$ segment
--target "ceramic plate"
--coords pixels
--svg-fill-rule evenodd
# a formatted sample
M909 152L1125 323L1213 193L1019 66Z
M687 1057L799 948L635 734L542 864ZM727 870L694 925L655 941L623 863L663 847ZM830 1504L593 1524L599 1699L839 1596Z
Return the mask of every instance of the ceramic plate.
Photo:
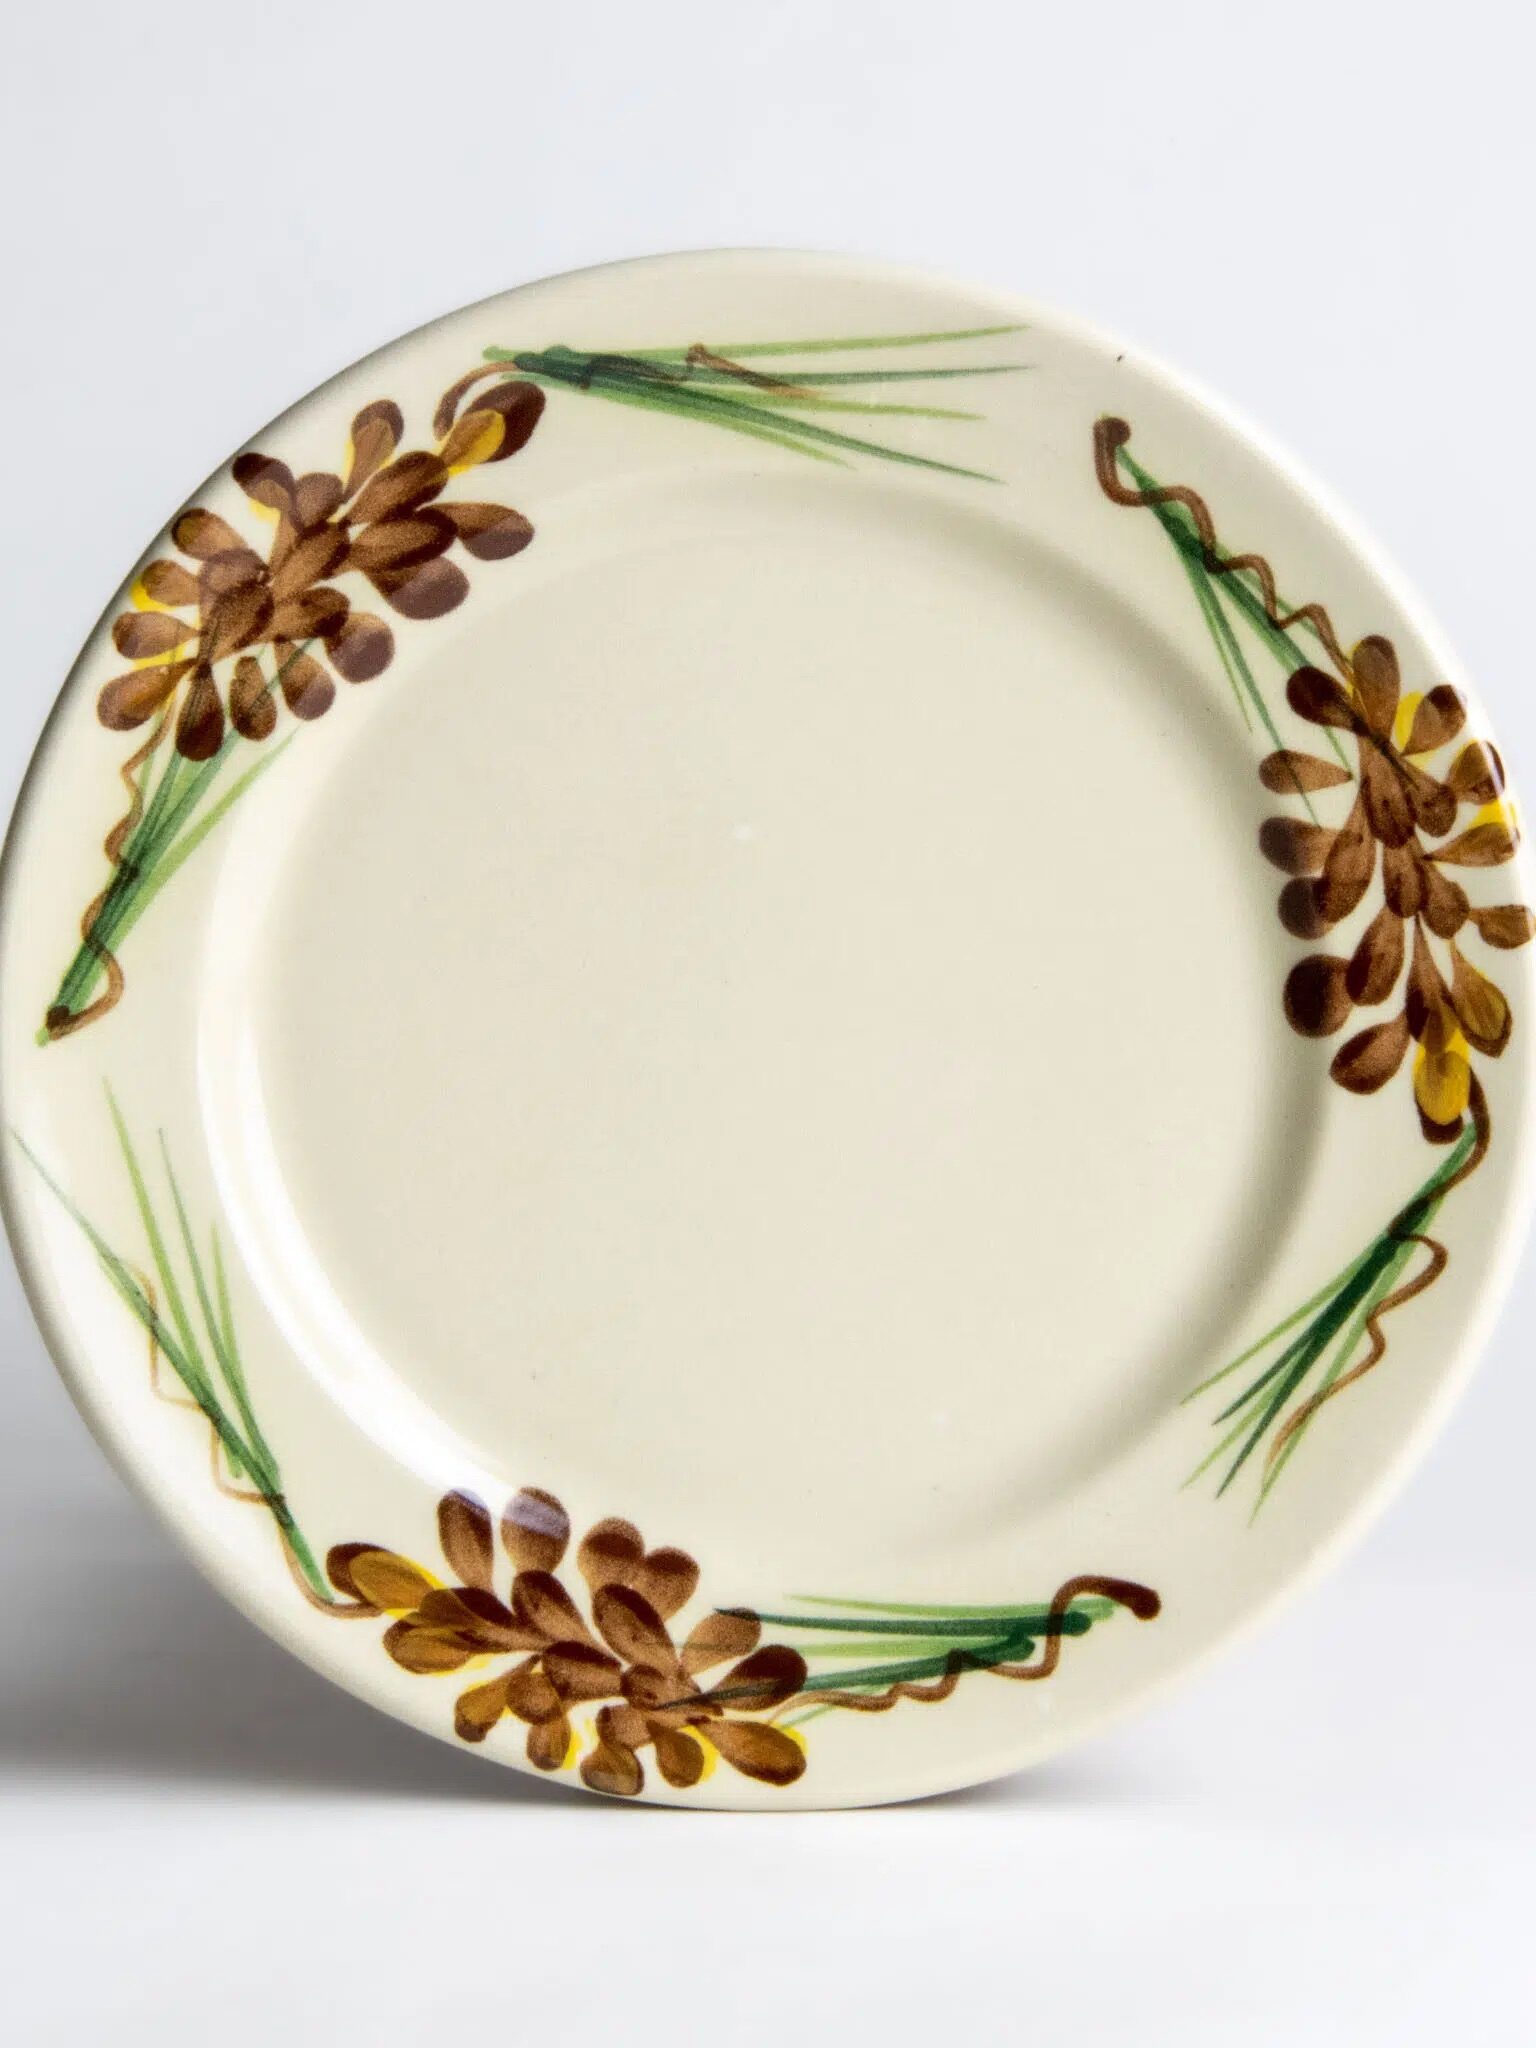
M1229 1637L1352 1528L1438 1418L1489 1317L1525 1205L1533 922L1501 760L1452 658L1390 573L1254 438L1158 370L1054 314L892 269L797 255L715 253L561 277L448 317L348 371L267 429L194 495L111 603L56 704L12 828L2 888L7 1221L47 1340L93 1427L221 1589L285 1646L378 1707L495 1760L614 1796L771 1809L887 1801L1012 1771L1082 1736Z

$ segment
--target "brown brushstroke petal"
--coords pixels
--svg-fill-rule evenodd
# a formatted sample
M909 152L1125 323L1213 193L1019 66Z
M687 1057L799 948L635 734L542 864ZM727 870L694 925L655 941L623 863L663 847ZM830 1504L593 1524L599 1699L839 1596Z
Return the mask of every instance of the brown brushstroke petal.
M1507 998L1495 983L1470 964L1454 944L1450 945L1451 975L1451 1002L1467 1041L1477 1050L1490 1057L1498 1057L1506 1047L1512 1031L1513 1017Z
M194 665L189 658L135 669L119 675L104 685L98 695L97 713L99 721L109 729L123 731L142 725L162 707L180 681Z
M334 701L335 685L323 665L307 653L289 650L286 643L278 642L275 650L278 661L278 677L285 703L292 714L302 720L311 721L324 715Z
M248 585L263 585L266 579L266 565L255 552L242 545L213 553L203 562L198 575L199 601L205 613L226 596Z
M1430 863L1421 861L1423 886L1423 901L1421 913L1430 930L1438 937L1449 938L1459 931L1469 915L1470 905L1465 891L1459 883L1444 875Z
M294 493L294 519L300 529L307 531L329 520L342 503L344 494L341 478L330 472L310 472L299 478Z
M1403 920L1388 906L1384 906L1363 933L1350 960L1346 975L1348 994L1356 1005L1369 1006L1384 1002L1397 984L1405 960L1405 938Z
M707 1754L700 1739L688 1730L662 1727L651 1732L658 1769L667 1783L678 1789L687 1789L698 1783L706 1766Z
M454 1729L460 1739L470 1742L482 1742L507 1711L507 1678L503 1676L468 1689L455 1702Z
M491 1654L539 1650L545 1639L532 1629L522 1625L493 1592L480 1586L434 1587L423 1596L412 1617L421 1624L451 1630L478 1651Z
M179 516L171 529L173 542L179 550L199 560L206 560L220 553L234 551L247 552L245 542L221 517L195 505Z
M440 557L417 568L399 572L378 573L369 578L373 586L391 607L403 616L416 620L439 618L457 607L468 593L468 581L456 564Z
M619 1686L625 1699L645 1716L650 1725L678 1725L703 1711L718 1713L721 1709L710 1707L695 1684L675 1668L662 1669L642 1664L631 1664L623 1670Z
M1455 739L1462 729L1466 716L1465 702L1452 686L1443 683L1430 690L1416 706L1402 751L1410 755L1434 752Z
M1422 906L1426 869L1415 845L1405 848L1383 849L1382 860L1383 891L1387 904L1405 919L1415 916Z
M416 1675L430 1675L460 1670L476 1652L449 1630L422 1627L406 1619L395 1622L384 1634L383 1645L388 1655L404 1669Z
M692 1557L676 1548L662 1548L651 1552L642 1560L631 1581L632 1588L646 1599L664 1621L668 1620L684 1606L696 1590L700 1576L699 1567Z
M443 554L453 543L456 534L451 520L431 506L413 514L405 514L379 520L354 532L347 553L347 568L365 574L384 573L409 569Z
M1347 962L1336 956L1318 954L1305 957L1291 969L1284 986L1283 1003L1288 1021L1298 1033L1311 1037L1326 1037L1339 1029L1350 1015L1351 1003L1347 987Z
M1315 724L1354 731L1357 726L1356 714L1343 688L1335 678L1308 664L1294 672L1287 682L1287 698L1292 708L1299 716Z
M1293 876L1312 876L1320 873L1339 836L1337 831L1306 820L1287 816L1279 816L1265 819L1259 828L1259 848L1264 857L1283 872Z
M1424 1041L1440 1031L1443 1019L1450 1014L1450 994L1422 927L1416 924L1409 974L1406 1014L1410 1032L1416 1040Z
M491 1515L483 1502L466 1491L454 1490L443 1496L438 1503L437 1516L440 1545L444 1556L453 1572L467 1586L491 1590L494 1556Z
M535 1630L547 1643L592 1642L591 1633L565 1589L550 1573L538 1569L520 1571L514 1580L512 1606L519 1622Z
M547 1650L542 1659L542 1666L548 1678L563 1701L573 1704L610 1698L619 1692L622 1670L617 1658L593 1645L573 1642L557 1644Z
M296 596L334 571L348 553L348 538L341 528L322 525L298 537L270 579L273 596L279 602Z
M1496 749L1489 743L1472 741L1458 753L1447 772L1446 780L1461 802L1480 806L1497 800L1504 790L1506 781L1502 761Z
M180 563L162 558L149 563L138 580L148 598L157 604L182 608L197 605L199 598L198 579Z
M349 601L345 594L331 586L322 585L309 588L283 601L271 614L270 630L273 637L293 641L331 637L339 632L349 613Z
M1536 934L1536 916L1523 904L1489 907L1472 907L1469 912L1470 918L1485 943L1500 949L1513 949L1525 944Z
M768 1644L759 1649L731 1669L713 1690L733 1709L745 1711L763 1710L779 1706L796 1695L804 1685L807 1675L806 1660L797 1652L783 1644Z
M643 1769L633 1750L608 1740L600 1740L596 1748L583 1759L580 1768L581 1779L591 1789L615 1796L632 1797L639 1793L644 1783Z
M1336 924L1351 913L1362 900L1370 884L1376 857L1376 842L1369 829L1362 796L1356 802L1345 825L1337 835L1316 885L1319 909L1330 924Z
M268 682L259 662L253 656L245 655L237 660L228 691L228 705L231 722L243 738L258 742L266 739L275 728L277 716L276 707Z
M204 658L212 664L266 637L269 631L278 632L271 597L263 584L247 582L219 597L206 618L203 639Z
M1401 847L1413 835L1415 816L1406 783L1396 767L1373 741L1362 736L1359 742L1362 796L1371 830L1376 838L1388 847Z
M571 1753L572 1731L568 1719L562 1714L530 1727L526 1742L526 1755L535 1768L545 1771L555 1771L563 1768Z
M1457 1035L1460 1031L1460 1023L1449 1002L1449 993L1442 980L1440 985L1445 998L1433 1013L1421 1035L1422 1048L1433 1055L1452 1050Z
M522 551L533 538L534 527L524 515L510 508L486 503L454 503L441 506L441 511L452 523L456 534L468 553L478 559L487 561L505 559Z
M1517 841L1508 825L1500 820L1474 825L1456 838L1433 850L1429 856L1434 862L1473 867L1484 867L1502 864L1514 857Z
M111 636L115 647L124 658L136 661L151 660L171 654L197 637L197 626L175 615L163 612L134 610L121 614L113 621Z
M1371 1026L1348 1039L1341 1047L1331 1063L1330 1072L1335 1082L1354 1093L1371 1094L1384 1086L1398 1071L1410 1040L1406 1014L1400 1013L1389 1021Z
M596 1717L595 1728L599 1741L610 1741L622 1747L637 1750L644 1747L649 1739L649 1731L642 1714L627 1703L616 1703L602 1708Z
M531 1634L521 1628L508 1605L488 1586L467 1583L451 1586L435 1587L422 1600L417 1613L430 1620L436 1612L435 1603L443 1602L444 1617L450 1611L447 1603L451 1603L452 1625L471 1635L495 1631L505 1636ZM532 1641L526 1647L536 1647Z
M184 758L195 761L209 760L223 743L225 728L224 710L209 668L201 664L194 669L191 685L183 698L176 725L175 742L177 750Z
M365 524L415 510L440 492L448 479L447 467L438 456L426 451L412 451L383 467L363 489L352 507L351 516L354 521Z
M1331 927L1319 904L1317 887L1314 881L1299 877L1287 883L1280 893L1277 903L1278 916L1285 929L1304 941L1310 941L1323 937Z
M474 413L493 412L501 419L503 432L493 453L481 459L498 462L521 450L531 436L544 410L546 397L539 387L523 380L512 379L477 394L466 419Z
M1277 795L1288 796L1311 793L1343 784L1352 779L1348 770L1339 764L1308 753L1291 750L1278 750L1261 761L1258 772L1264 787Z
M593 1617L601 1636L626 1664L659 1673L672 1673L678 1669L676 1650L660 1618L650 1602L630 1587L609 1585L601 1588L593 1596Z
M569 1539L571 1522L558 1498L540 1488L524 1487L506 1505L499 1525L503 1544L516 1570L554 1573L563 1558Z
M682 1670L692 1678L730 1658L742 1658L755 1649L760 1637L760 1624L755 1616L740 1611L718 1611L702 1617L689 1634L681 1649L680 1660Z
M413 1561L396 1552L377 1549L364 1549L351 1554L346 1563L348 1582L363 1599L387 1612L405 1612L414 1609L433 1587L433 1580Z
M388 624L373 614L354 611L350 611L339 629L325 638L326 651L337 670L349 683L358 684L371 680L388 667L394 652L393 632Z
M268 509L292 518L294 506L295 478L287 464L256 451L249 451L236 458L232 466L232 474L236 483L252 500Z
M1398 766L1413 814L1420 830L1433 837L1438 837L1449 831L1455 823L1458 801L1453 791L1413 763L1399 760Z
M705 1733L716 1749L741 1775L779 1787L795 1782L803 1773L807 1762L804 1749L789 1733L770 1724L728 1718L710 1722Z
M578 1569L594 1593L609 1585L629 1585L644 1556L643 1538L635 1525L621 1518L608 1517L593 1525L583 1538L577 1553Z
M365 406L354 416L349 433L349 449L342 495L349 498L367 483L392 456L403 434L404 423L400 408L388 399L375 401Z
M1395 648L1384 636L1372 635L1361 640L1353 651L1351 664L1357 700L1366 722L1375 733L1390 739L1400 696L1400 673Z
M557 1691L536 1664L528 1664L507 1674L506 1690L508 1712L527 1723L541 1723L563 1718L563 1707Z
M332 1585L347 1597L373 1605L353 1579L351 1569L353 1562L363 1556L392 1555L376 1544L355 1541L332 1546L327 1552L325 1564L326 1574Z

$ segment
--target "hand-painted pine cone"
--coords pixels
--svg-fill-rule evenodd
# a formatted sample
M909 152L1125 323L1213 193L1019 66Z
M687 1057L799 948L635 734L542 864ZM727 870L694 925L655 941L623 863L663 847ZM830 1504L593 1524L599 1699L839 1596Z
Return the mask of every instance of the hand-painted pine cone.
M1260 766L1261 781L1273 794L1303 799L1353 783L1357 793L1341 827L1327 827L1309 816L1277 815L1260 827L1260 850L1289 877L1278 902L1281 921L1296 937L1315 942L1359 909L1376 883L1381 903L1347 955L1318 952L1296 963L1285 984L1284 1009L1295 1031L1326 1038L1342 1030L1356 1008L1379 1007L1405 988L1400 1010L1350 1036L1333 1059L1331 1074L1353 1093L1373 1093L1396 1075L1411 1043L1416 1044L1414 1092L1422 1129L1432 1142L1451 1142L1462 1131L1474 1088L1471 1053L1497 1058L1509 1040L1513 1015L1501 989L1466 957L1459 941L1468 925L1490 948L1517 948L1536 934L1536 920L1524 905L1475 906L1448 870L1498 866L1512 859L1519 840L1497 752L1484 742L1464 740L1438 776L1426 762L1461 739L1466 713L1459 694L1446 684L1404 701L1395 649L1375 635L1353 649L1346 682L1310 666L1293 673L1286 692L1292 709L1308 722L1351 737L1357 753L1357 773L1335 760L1287 749L1272 754ZM1449 980L1434 951L1434 940L1445 946ZM1460 813L1470 806L1476 816L1458 832Z
M761 1645L759 1622L746 1613L710 1611L678 1645L667 1625L697 1591L699 1567L684 1551L647 1549L633 1524L611 1517L590 1529L575 1553L591 1619L557 1576L572 1532L559 1500L527 1487L510 1500L498 1524L501 1544L513 1570L506 1601L495 1592L497 1530L484 1503L463 1492L446 1495L437 1508L440 1547L458 1583L443 1586L412 1560L377 1546L351 1543L331 1550L326 1567L338 1591L393 1618L384 1645L403 1670L441 1674L499 1659L503 1667L458 1695L454 1727L463 1741L482 1742L505 1717L526 1725L526 1755L536 1768L552 1772L576 1764L579 1748L571 1710L596 1705L592 1744L579 1772L590 1788L631 1797L645 1784L640 1752L650 1747L664 1781L677 1788L694 1786L719 1757L745 1775L773 1785L789 1785L805 1770L805 1751L798 1736L757 1716L787 1704L806 1682L805 1660L785 1645ZM698 1679L728 1663L730 1667L711 1692Z
M477 561L505 560L528 546L533 529L523 514L498 503L441 501L448 482L463 470L504 459L526 444L542 413L544 396L536 386L512 378L463 404L445 394L437 450L396 453L405 427L400 409L387 399L365 406L353 420L345 474L294 474L285 463L254 450L236 459L231 475L273 529L265 560L223 518L198 506L179 516L171 537L186 559L150 562L134 586L134 607L113 621L113 644L134 665L101 689L97 715L109 729L130 731L175 707L175 744L187 759L209 760L225 742L227 720L241 738L259 743L275 731L278 697L293 717L312 721L336 699L335 676L355 685L379 676L393 658L394 634L381 616L356 609L336 579L360 575L392 611L409 620L432 620L456 608L468 593L468 578L448 554L457 546Z

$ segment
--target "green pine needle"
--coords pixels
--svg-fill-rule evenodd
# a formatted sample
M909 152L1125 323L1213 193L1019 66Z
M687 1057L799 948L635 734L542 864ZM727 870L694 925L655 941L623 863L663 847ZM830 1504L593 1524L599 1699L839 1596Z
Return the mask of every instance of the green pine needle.
M770 376L745 369L746 360L874 350L923 348L966 342L1019 331L1012 325L920 334L731 345L707 352L691 346L618 352L584 351L557 344L541 350L486 349L485 360L549 388L561 388L763 439L807 456L873 458L978 481L998 481L989 472L833 429L805 415L836 413L968 423L979 416L936 406L895 404L826 396L827 388L1012 374L1025 365L1005 363L915 365L838 371L783 369Z
M320 1597L330 1602L332 1593L286 1501L276 1456L257 1421L238 1348L227 1273L216 1231L210 1233L211 1279L198 1250L189 1213L163 1135L159 1146L176 1238L185 1268L186 1282L177 1271L167 1228L162 1224L146 1174L116 1098L108 1086L107 1101L125 1171L148 1247L164 1312L128 1262L107 1241L18 1132L11 1133L20 1150L91 1245L104 1274L208 1422L233 1476L249 1480L253 1493L278 1524L308 1583ZM188 1286L202 1322L200 1332L188 1306Z

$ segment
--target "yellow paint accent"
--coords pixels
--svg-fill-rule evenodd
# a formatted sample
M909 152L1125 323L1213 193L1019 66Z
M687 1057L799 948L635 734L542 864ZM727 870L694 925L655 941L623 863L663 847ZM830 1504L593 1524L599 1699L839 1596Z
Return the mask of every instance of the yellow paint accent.
M698 1783L706 1782L713 1774L719 1762L719 1753L697 1727L684 1727L677 1732L692 1738L700 1748L704 1759Z
M468 443L466 453L457 461L449 465L449 474L459 474L490 459L501 445L505 430L500 413L487 412L477 415L470 411L455 426L463 426L464 418L481 417L485 423ZM450 430L450 436L445 438L444 447L454 430Z
M1423 692L1410 692L1401 699L1394 720L1392 736L1394 743L1400 750L1404 750L1414 717L1423 699Z
M1512 800L1507 793L1481 808L1475 813L1473 825L1495 824L1504 826L1518 843L1522 835L1517 813Z
M132 587L130 597L133 607L139 611L167 613L173 612L178 608L152 598L145 587L142 579L136 579Z
M1471 1069L1466 1040L1458 1028L1452 1028L1447 1035L1442 1049L1421 1048L1414 1068L1414 1089L1419 1106L1429 1121L1440 1124L1453 1124L1466 1112L1470 1091Z
M139 658L129 663L132 670L160 665L174 658L180 649L196 637L196 626L182 618L178 607L153 599L140 579L136 579L130 591L130 601L134 609L143 612L152 612L175 617L178 624L185 627L184 637L173 648L164 653Z

